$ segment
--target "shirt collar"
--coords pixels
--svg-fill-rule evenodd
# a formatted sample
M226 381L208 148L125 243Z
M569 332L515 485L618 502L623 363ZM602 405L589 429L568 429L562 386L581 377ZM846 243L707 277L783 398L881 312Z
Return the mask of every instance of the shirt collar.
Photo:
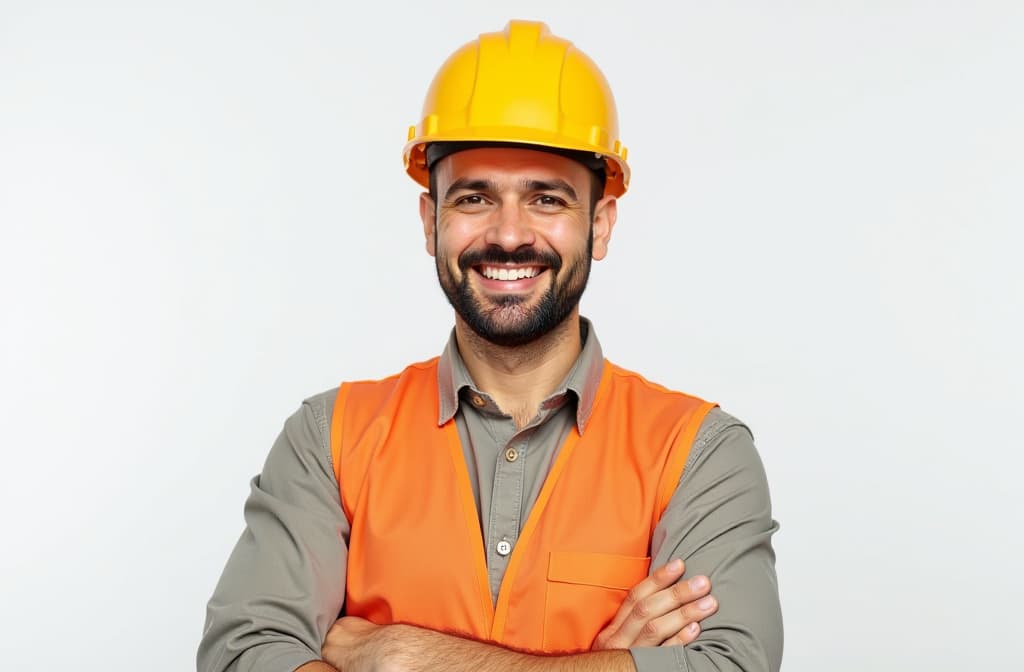
M582 351L562 383L548 399L554 399L571 391L575 394L577 428L581 436L591 415L604 368L603 352L590 321L580 317L583 342ZM477 389L459 352L453 328L438 365L439 416L437 425L442 426L454 417L459 407L461 390L467 387Z

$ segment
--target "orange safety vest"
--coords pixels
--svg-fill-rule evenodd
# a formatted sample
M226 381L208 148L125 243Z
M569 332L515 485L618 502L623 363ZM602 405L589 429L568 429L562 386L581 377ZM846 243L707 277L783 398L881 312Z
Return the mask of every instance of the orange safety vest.
M637 375L606 362L584 437L574 427L560 450L512 552L495 606L491 596L478 512L454 419L440 426L436 357L384 380L343 384L337 394L331 428L332 459L351 533L348 550L345 613L381 624L403 622L532 651L561 652L589 650L597 633L613 618L628 590L648 574L652 532L676 488L701 421L714 404L657 386Z

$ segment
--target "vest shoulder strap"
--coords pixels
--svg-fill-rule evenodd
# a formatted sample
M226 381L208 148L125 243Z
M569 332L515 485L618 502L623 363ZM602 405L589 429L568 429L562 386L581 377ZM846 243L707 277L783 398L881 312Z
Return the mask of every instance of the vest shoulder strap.
M669 434L672 446L659 481L657 501L651 525L652 531L668 506L679 484L692 447L704 418L718 404L660 386L648 380L639 374L608 362L610 373L615 379L632 387L640 394L648 399L647 408L664 404L664 412L657 415L675 423Z
M342 505L348 518L352 521L354 504L358 501L368 468L373 457L372 451L352 450L356 445L375 445L375 443L362 441L367 432L386 432L389 428L381 426L380 421L393 415L384 411L390 406L394 406L401 390L411 384L436 385L437 357L427 361L410 365L401 372L383 379L351 382L343 382L339 387L332 414L330 432L330 444L332 465L337 482L341 487Z

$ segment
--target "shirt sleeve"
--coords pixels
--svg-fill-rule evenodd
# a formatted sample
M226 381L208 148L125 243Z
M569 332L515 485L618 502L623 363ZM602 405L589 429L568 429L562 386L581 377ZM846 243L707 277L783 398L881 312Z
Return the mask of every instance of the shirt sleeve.
M677 557L686 561L685 577L703 574L711 577L712 593L719 601L719 612L701 622L701 632L696 641L687 646L636 648L631 650L638 672L777 672L782 664L783 628L771 536L779 529L772 517L766 474L748 429L741 422L716 408L707 415L695 440L677 490L656 527L652 542L652 570Z
M198 672L288 672L311 660L320 660L321 643L342 609L345 590L346 558L350 527L340 503L340 492L331 464L329 441L329 416L337 390L309 398L286 422L268 456L262 472L251 481L251 492L243 508L246 526L229 559L207 607L206 622L196 661Z

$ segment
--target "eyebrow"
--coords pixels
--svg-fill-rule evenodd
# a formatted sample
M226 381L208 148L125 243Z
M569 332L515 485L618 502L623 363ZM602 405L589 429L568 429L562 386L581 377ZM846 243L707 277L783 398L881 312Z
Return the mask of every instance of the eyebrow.
M579 200L576 192L569 183L557 178L550 180L525 179L520 182L521 189L528 192L551 191L564 193L571 201ZM444 196L444 200L449 200L456 192L464 191L498 192L498 186L493 180L469 178L458 178L447 189Z
M552 180L524 180L522 185L526 191L534 192L543 191L551 191L560 192L566 195L571 201L577 201L578 199L576 192L570 184L563 180L557 178Z
M497 186L493 181L481 179L465 178L457 178L447 189L444 196L445 200L449 200L455 193L463 190L470 191L474 191L493 192L497 190Z

